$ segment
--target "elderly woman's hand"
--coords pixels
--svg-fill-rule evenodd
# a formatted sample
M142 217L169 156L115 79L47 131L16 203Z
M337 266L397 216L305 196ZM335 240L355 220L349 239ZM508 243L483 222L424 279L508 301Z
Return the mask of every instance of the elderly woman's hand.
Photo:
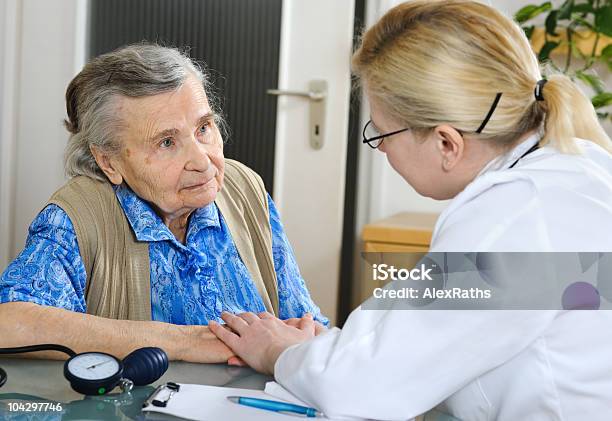
M234 352L214 335L209 327L197 325L189 325L185 326L176 326L183 331L185 341L178 341L177 345L182 344L180 351L176 359L190 362L207 363L223 363L231 361L236 358Z
M218 323L210 320L209 325L210 330L247 364L256 370L268 374L273 374L275 363L282 352L290 346L307 341L315 336L315 323L311 316L304 317L299 327L291 326L268 313L262 313L258 316L252 313L245 313L234 315L225 312L220 316L233 331L228 330Z

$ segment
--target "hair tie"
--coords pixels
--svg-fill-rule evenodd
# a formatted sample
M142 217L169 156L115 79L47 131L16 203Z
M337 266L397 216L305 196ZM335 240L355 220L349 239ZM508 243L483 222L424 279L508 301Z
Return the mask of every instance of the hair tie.
M547 81L546 79L542 79L537 82L534 90L534 94L536 101L544 101L544 98L542 94L543 88Z

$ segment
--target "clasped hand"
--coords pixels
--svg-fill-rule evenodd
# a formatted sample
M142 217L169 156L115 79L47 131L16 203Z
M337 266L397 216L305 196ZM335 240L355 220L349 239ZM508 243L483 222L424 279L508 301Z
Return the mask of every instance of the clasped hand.
M312 315L308 313L301 318L294 318L283 321L266 312L257 315L251 312L234 315L223 311L221 318L225 321L227 328L214 321L209 321L209 329L239 357L230 359L229 363L239 365L243 362L260 372L268 374L273 374L276 361L282 352L290 346L304 342L327 330L321 324L313 320Z

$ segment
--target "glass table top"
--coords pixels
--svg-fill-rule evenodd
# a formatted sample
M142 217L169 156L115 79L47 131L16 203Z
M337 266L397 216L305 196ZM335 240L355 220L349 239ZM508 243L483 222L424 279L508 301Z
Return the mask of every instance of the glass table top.
M85 396L73 391L63 374L63 361L57 361L15 358L0 358L0 367L6 371L8 378L6 383L0 390L0 420L146 420L141 410L143 402L153 391L157 385L169 382L186 383L254 389L263 389L267 381L273 381L271 377L262 375L249 368L228 366L223 364L197 364L181 362L170 362L168 371L157 382L148 386L134 387L131 392L123 393L118 387L112 393L101 396ZM41 406L37 403L49 403ZM157 420L161 415L155 414ZM170 420L177 418L164 417Z

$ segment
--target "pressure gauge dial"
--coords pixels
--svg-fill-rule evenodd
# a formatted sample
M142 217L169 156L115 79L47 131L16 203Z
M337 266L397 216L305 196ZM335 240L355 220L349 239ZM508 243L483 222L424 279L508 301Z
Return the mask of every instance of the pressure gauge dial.
M100 352L88 352L75 355L65 362L64 367L64 375L71 385L74 390L85 395L103 395L115 388L119 383L123 374L123 363L112 355Z

